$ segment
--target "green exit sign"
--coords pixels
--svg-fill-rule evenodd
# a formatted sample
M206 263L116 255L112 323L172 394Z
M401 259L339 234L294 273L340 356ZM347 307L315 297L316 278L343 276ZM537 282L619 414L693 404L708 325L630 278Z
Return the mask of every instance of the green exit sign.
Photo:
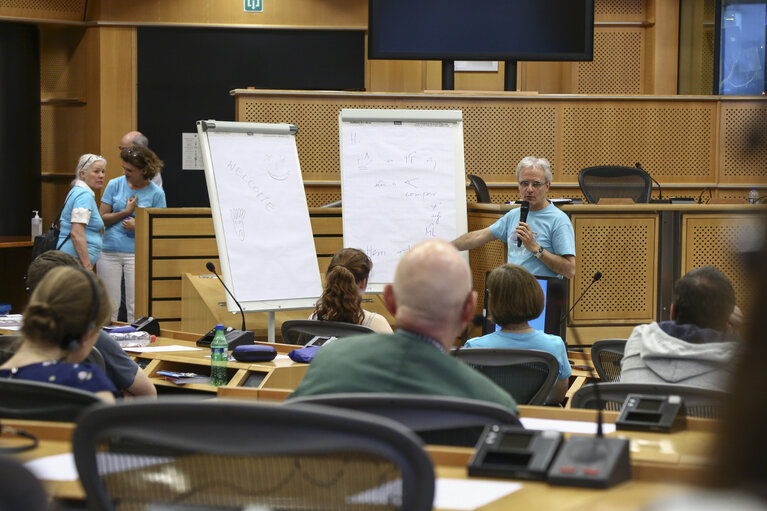
M244 12L263 12L263 0L244 0Z

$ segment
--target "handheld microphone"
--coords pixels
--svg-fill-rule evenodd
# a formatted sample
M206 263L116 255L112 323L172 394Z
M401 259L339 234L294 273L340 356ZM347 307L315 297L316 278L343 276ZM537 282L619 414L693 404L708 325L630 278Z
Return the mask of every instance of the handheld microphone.
M579 302L585 295L594 283L602 278L602 273L598 270L593 276L591 283L585 289L574 303L570 309L561 317L560 322L560 328L562 322L566 319L575 307Z
M657 200L663 200L662 193L662 188L659 182L654 178L652 176L649 172L645 171L652 181L657 185L659 192L659 199ZM635 167L641 170L644 170L641 163L637 162L636 161L635 166Z
M520 217L519 222L526 222L529 212L530 205L528 201L522 200L520 208ZM521 247L522 243L521 239L517 238L517 247Z
M242 317L242 326L241 330L246 332L246 325L244 312L240 304L231 292L224 283L216 271L214 264L211 262L206 262L206 268L217 277L227 292L232 298L235 302L239 309Z

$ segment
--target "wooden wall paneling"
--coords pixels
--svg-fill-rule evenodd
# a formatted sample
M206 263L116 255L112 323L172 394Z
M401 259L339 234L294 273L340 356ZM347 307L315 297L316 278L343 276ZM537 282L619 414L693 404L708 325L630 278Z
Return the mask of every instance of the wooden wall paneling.
M341 196L340 181L335 183L318 185L310 182L309 183L305 182L304 187L308 207L320 207L341 200Z
M577 74L578 62L520 62L518 74L519 90L524 91L536 92L542 94L564 94L575 93L577 90Z
M0 18L9 18L31 20L66 21L83 21L85 17L86 0L0 0Z
M571 217L575 232L578 271L570 286L570 304L579 297L597 271L602 271L603 277L578 304L572 313L570 324L609 323L645 323L654 321L657 303L658 215L653 213L612 215L605 213L597 216L573 213Z
M366 58L366 90L373 92L420 92L426 89L425 70L426 63L422 61L400 60L370 60Z
M645 29L641 27L634 27L596 26L594 33L594 59L590 62L577 62L577 94L637 94L652 93L646 86L646 76L644 66L646 56L645 43Z
M151 262L150 258L151 254L150 249L152 242L150 238L151 233L150 226L151 219L150 216L150 209L142 208L137 208L135 215L135 236L134 273L135 282L134 297L134 316L139 317L149 315L150 291L152 287L150 283L150 266Z
M746 312L756 298L756 290L750 283L739 256L739 251L755 233L759 231L759 223L762 218L756 215L732 214L722 214L685 214L682 218L682 250L681 259L682 263L680 277L693 269L706 265L713 265L723 272L730 280L735 291L737 304Z
M478 296L477 301L476 314L481 314L484 303L484 293L486 276L486 272L506 263L507 257L507 248L506 244L499 240L495 240L469 252L469 258L473 281L473 289L477 292ZM468 217L468 230L472 231L488 227L498 220L499 216L498 214L475 212Z
M88 15L105 22L238 25L281 27L331 27L342 28L346 27L363 28L367 26L367 3L356 0L324 0L320 2L313 0L264 0L262 13L245 13L242 0L159 0L136 3L119 0L97 0Z
M720 130L721 136L719 160L719 170L718 181L723 184L737 184L767 186L767 107L764 103L744 101L733 102L724 97L720 104Z
M675 2L660 0L649 0L647 4L648 18L652 21L646 30L648 43L647 70L648 83L645 89L655 94L677 94L678 72L679 38L679 2Z
M645 0L595 0L594 5L595 17L595 21L600 22L633 21L642 21L646 15L646 11ZM647 0L648 3L654 0Z

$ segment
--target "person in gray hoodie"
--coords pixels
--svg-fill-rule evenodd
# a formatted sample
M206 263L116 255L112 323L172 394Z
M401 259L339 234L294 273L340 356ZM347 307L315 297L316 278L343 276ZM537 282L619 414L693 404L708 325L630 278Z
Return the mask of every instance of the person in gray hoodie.
M635 327L626 344L622 362L621 381L628 383L678 384L716 390L724 390L730 373L730 362L737 347L737 338L731 322L740 315L735 303L735 294L731 283L721 271L712 266L704 266L689 272L675 283L673 301L670 311L671 321L655 322Z

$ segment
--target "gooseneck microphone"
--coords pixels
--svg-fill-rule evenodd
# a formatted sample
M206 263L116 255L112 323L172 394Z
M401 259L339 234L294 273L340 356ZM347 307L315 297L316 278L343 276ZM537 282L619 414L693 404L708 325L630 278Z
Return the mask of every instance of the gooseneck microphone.
M649 172L645 171L652 181L657 185L659 192L659 197L658 201L663 199L662 194L662 188L659 182L654 178L652 176ZM644 170L641 163L637 162L636 161L635 166L635 167L641 170Z
M216 271L215 265L211 262L207 262L206 267L209 271L215 275L222 284L224 288L227 292L232 298L235 302L239 309L242 317L242 326L241 330L246 332L246 326L245 317L243 309L240 304L231 292L224 283Z
M530 205L528 201L522 201L520 208L520 217L519 222L526 222L529 212ZM517 240L517 247L521 247L522 241L519 237Z
M602 273L598 270L593 276L591 281L571 307L560 319L560 325L569 315L582 298L583 298L593 284L602 278Z

